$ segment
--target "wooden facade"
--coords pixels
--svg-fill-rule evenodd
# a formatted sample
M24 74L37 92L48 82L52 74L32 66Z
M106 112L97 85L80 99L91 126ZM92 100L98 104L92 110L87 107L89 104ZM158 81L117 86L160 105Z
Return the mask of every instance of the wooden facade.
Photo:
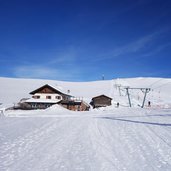
M82 101L67 100L63 100L57 103L67 109L74 111L88 111L90 107L90 106L83 101L81 100Z
M51 94L49 95L56 94L61 95L63 100L69 100L67 99L71 98L71 96L67 94L63 93L55 88L47 84L29 93L34 96L32 97L34 98L35 97L36 99L36 96L33 95L38 94Z
M104 107L112 105L111 104L112 98L109 97L105 95L99 95L101 96L97 96L93 98L92 99L91 106L92 104L93 108Z
M21 102L23 103L19 103L19 108L25 110L41 109L45 109L55 104L58 104L56 103L48 103L34 102Z

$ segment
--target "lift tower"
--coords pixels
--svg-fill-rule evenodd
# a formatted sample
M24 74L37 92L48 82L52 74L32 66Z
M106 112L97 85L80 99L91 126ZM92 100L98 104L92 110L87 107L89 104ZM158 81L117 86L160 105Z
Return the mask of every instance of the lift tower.
M125 87L126 91L128 96L129 106L132 107L130 96L129 92L130 88L132 90L141 90L144 94L143 102L142 103L141 108L143 108L145 103L147 92L148 94L151 89L149 88L135 88Z

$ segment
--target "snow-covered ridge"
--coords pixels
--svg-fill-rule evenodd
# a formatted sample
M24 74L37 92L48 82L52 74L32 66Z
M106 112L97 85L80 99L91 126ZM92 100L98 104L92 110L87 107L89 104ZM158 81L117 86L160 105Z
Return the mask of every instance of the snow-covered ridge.
M158 105L171 104L171 79L161 78L145 78L141 77L137 78L130 78L120 79L106 80L87 82L70 82L50 80L31 79L27 79L9 78L0 77L0 103L7 105L12 104L19 102L23 98L30 98L29 93L45 84L55 85L55 86L60 88L61 91L66 92L69 90L71 95L82 98L88 103L92 97L103 94L113 98L114 103L115 102L119 101L121 104L126 105L128 104L128 101L125 89L123 88L126 86L140 88L151 88L151 90L147 96L147 100L150 100L154 104ZM143 97L143 93L139 90L135 91L131 90L130 93L132 102L136 104L141 103Z

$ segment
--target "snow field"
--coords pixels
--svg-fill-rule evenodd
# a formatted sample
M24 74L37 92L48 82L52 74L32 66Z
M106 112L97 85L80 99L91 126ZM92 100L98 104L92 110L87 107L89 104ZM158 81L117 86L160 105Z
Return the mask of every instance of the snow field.
M16 170L35 171L73 171L77 170L96 171L105 171L122 170L130 171L135 170L142 171L146 170L149 171L153 170L158 171L162 170L169 171L171 168L171 110L161 110L131 109L128 111L122 108L112 111L98 111L84 114L84 115L79 114L72 116L71 112L61 117L61 115L56 115L56 117L28 117L20 115L20 117L5 117L0 119L0 137L1 141L0 150L0 170L5 171L18 171Z
M171 86L171 80L162 78L142 78L120 79L79 83L45 80L39 80L0 78L0 103L2 103L0 108L4 111L0 118L0 171L75 171L79 170L90 171L160 171L171 171L171 96L170 92ZM82 97L88 104L93 96L104 94L113 98L112 106L98 109L92 109L87 112L77 112L69 111L57 105L55 105L45 110L26 111L18 110L9 110L5 111L4 109L14 105L22 98L26 97L30 97L29 92L47 83L56 85L66 92L69 88L71 93L77 97ZM123 86L138 87L147 87L152 89L147 96L147 102L149 99L152 103L152 107L142 109L137 106L142 104L143 97L143 93L139 91L130 91L131 101L134 108L129 108L128 99ZM116 109L116 102L120 102L120 107Z

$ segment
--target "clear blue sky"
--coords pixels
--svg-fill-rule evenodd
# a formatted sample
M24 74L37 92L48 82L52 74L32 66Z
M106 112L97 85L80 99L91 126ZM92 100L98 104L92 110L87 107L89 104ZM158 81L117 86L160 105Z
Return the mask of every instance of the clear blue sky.
M7 77L34 78L52 79L71 81L89 81L101 79L103 74L105 79L119 78L124 77L171 77L171 0L76 0L23 0L19 1L13 0L0 0L0 77Z

